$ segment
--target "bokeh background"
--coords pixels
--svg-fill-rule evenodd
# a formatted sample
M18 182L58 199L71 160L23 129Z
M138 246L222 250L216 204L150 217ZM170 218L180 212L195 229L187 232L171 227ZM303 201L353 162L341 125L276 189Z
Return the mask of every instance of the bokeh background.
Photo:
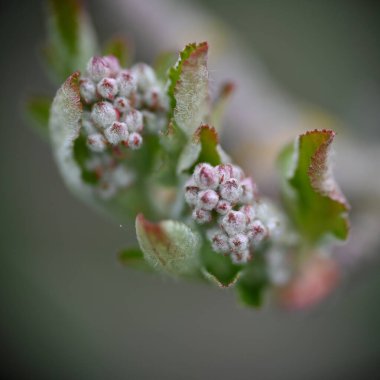
M133 244L133 228L101 217L74 198L65 188L53 162L49 146L33 132L23 114L23 104L28 94L42 93L53 94L55 90L45 74L39 55L46 33L43 1L16 1L0 2L0 77L0 343L1 353L0 372L3 379L253 379L373 379L380 368L380 268L374 260L325 303L313 311L298 313L285 312L270 304L260 311L244 309L236 305L233 293L194 283L178 282L123 268L116 260L117 249ZM367 145L373 147L380 142L379 122L380 118L380 8L378 2L333 0L327 1L198 0L176 2L176 7L184 5L183 22L192 25L188 9L211 18L222 35L233 32L235 40L246 48L245 54L254 56L253 73L259 66L295 104L309 104L340 123L341 134L360 139L364 155ZM137 58L150 61L159 48L157 41L161 35L159 19L166 17L157 10L157 1L140 1L156 12L149 15L149 28L137 15L136 0L97 0L86 2L101 42L115 33L125 33L135 41ZM368 173L376 173L376 167L380 162L368 162ZM166 25L173 37L182 33ZM167 48L173 48L173 38Z

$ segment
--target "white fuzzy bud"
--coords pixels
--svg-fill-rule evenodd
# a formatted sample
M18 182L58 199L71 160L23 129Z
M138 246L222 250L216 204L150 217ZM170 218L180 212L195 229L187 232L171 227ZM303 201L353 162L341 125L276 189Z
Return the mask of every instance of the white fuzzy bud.
M219 179L219 183L222 183L228 180L232 177L232 171L233 169L231 164L221 164L217 166L216 167L215 169L218 175Z
M136 150L140 148L143 142L143 138L142 137L139 133L135 132L131 133L130 134L128 140L128 148L129 146L132 150Z
M84 102L88 104L94 102L96 99L96 87L94 82L88 78L81 78L79 84L79 89L81 97Z
M113 104L115 108L116 109L121 113L123 113L129 111L130 111L131 108L130 103L128 99L124 97L118 97L114 100Z
M256 217L256 214L255 207L251 205L245 205L241 207L239 211L243 212L246 218L246 222L248 226L249 225L253 222Z
M113 100L116 95L118 91L118 88L116 80L112 78L108 77L107 77L100 80L97 85L97 90L100 96L104 98L109 100Z
M251 177L245 177L240 183L240 184L242 188L242 194L240 199L241 203L250 203L253 201L254 197L254 185L253 181Z
M208 233L208 237L211 242L212 247L215 252L220 253L226 254L230 251L230 247L228 241L228 236L220 230L213 230Z
M87 65L87 71L89 76L93 81L97 82L101 80L101 79L110 75L111 71L107 61L104 58L95 56L90 59Z
M127 114L125 121L127 125L130 132L141 132L143 129L143 116L141 112L136 110L133 110Z
M198 202L198 199L199 187L197 187L192 179L190 179L185 185L185 200L189 206L196 206Z
M117 81L119 90L119 94L122 96L129 97L129 96L136 91L136 80L134 75L128 70L122 70L119 74L117 78Z
M203 209L206 210L210 210L214 209L217 204L219 200L219 197L217 193L213 190L204 190L199 192L198 197L198 207Z
M246 220L245 216L242 212L238 211L233 211L233 210L223 217L221 225L228 235L232 236L241 233L245 230L246 226Z
M98 126L102 128L105 128L112 124L117 118L118 117L117 112L112 105L108 102L104 101L105 102L99 102L95 104L94 105L91 112L91 117L94 123Z
M97 152L102 152L105 150L106 146L106 142L102 134L98 133L88 135L87 144L92 151Z
M240 167L236 165L232 165L232 170L231 177L235 178L239 181L241 181L245 176L245 175L243 171Z
M230 237L228 241L231 249L231 251L242 252L247 250L249 246L249 241L248 237L244 234L237 234L231 237Z
M193 177L196 184L202 189L216 189L218 185L218 176L212 166L206 163L201 163L196 166L194 172Z
M127 141L129 136L129 134L128 129L126 124L122 122L114 122L111 126L106 129L104 133L106 138L111 144L116 145L121 142L123 141Z
M267 229L264 225L260 220L256 219L248 226L247 230L247 234L250 240L254 243L258 243L262 241L267 235L268 233Z
M225 200L219 200L215 208L216 212L217 212L222 215L224 215L228 213L231 209L232 208L231 203Z
M146 106L155 109L166 109L167 105L166 102L166 98L163 92L160 87L156 86L152 86L154 87L149 88L145 94L144 99Z
M244 264L248 262L251 258L251 255L248 249L246 250L241 252L237 251L232 251L230 256L233 263L238 264Z
M221 197L228 201L232 203L235 203L239 201L242 193L242 189L240 185L238 180L234 178L231 178L226 181L220 185L220 193Z
M151 67L146 64L142 63L140 63L133 66L132 71L137 80L137 84L139 91L145 92L151 87L155 85L157 81L156 76L154 71Z
M192 216L195 221L200 224L208 223L211 222L212 218L211 212L206 210L195 208L193 211Z
M81 123L84 130L87 135L93 134L98 132L94 124L91 119L91 113L86 111L85 110L82 114Z
M120 70L120 65L118 60L115 56L111 55L107 55L109 56L104 56L103 59L107 64L110 70L110 74L112 77L116 77Z

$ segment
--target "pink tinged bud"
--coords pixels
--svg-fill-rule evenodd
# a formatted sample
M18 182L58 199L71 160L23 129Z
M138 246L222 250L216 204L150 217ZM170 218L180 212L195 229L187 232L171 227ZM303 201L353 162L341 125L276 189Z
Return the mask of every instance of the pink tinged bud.
M222 184L220 186L220 191L221 197L228 201L232 203L237 203L240 199L242 193L242 189L240 185L238 180L234 178L230 178L230 179L226 181Z
M115 79L108 77L106 77L99 81L97 85L97 90L100 96L104 98L109 100L113 100L118 91L117 83Z
M232 251L230 256L233 263L238 264L244 264L248 262L251 258L251 255L248 249L246 250L241 252L237 251Z
M154 87L149 88L144 97L145 104L149 107L152 108L163 108L164 104L162 93L161 89L157 86L152 86Z
M211 242L213 250L218 253L222 253L224 254L229 253L230 249L228 241L228 236L222 232L219 231L212 234L210 237Z
M229 238L228 242L231 249L231 251L238 252L243 252L247 250L249 246L249 240L247 236L243 234L238 234Z
M230 211L228 214L223 217L221 225L227 233L228 235L232 236L241 233L245 230L246 226L246 221L245 216L242 212L238 211Z
M142 137L139 133L133 132L134 133L130 133L128 140L128 148L129 146L132 150L136 150L140 148L143 142L143 138Z
M216 212L217 212L222 215L224 215L228 213L231 209L232 208L231 203L225 200L219 200L215 208Z
M133 74L128 70L122 70L119 74L117 78L117 80L119 91L119 95L127 97L131 96L131 94L135 92L137 87L136 84L136 80Z
M97 82L106 77L110 75L111 71L107 61L101 57L97 57L95 56L90 59L87 65L87 71L89 76L93 81Z
M98 126L102 128L105 128L109 126L115 121L116 121L118 116L117 112L111 104L105 101L101 102L99 102L95 104L94 105L91 112L91 117L94 123Z
M256 219L249 225L247 230L247 234L250 240L254 243L258 243L262 241L267 235L268 233L267 229L264 225L260 220Z
M189 206L196 206L198 202L198 197L199 189L192 180L190 180L186 183L185 188L185 200Z
M95 101L96 99L96 87L93 81L87 78L84 78L80 80L80 82L79 89L82 100L86 103L91 103Z
M112 77L116 77L120 70L120 65L118 60L115 56L111 55L110 55L102 57L104 58L102 59L107 63L110 70L110 74Z
M243 212L246 218L246 221L247 225L251 224L254 220L256 217L256 213L255 208L251 205L245 205L240 208L240 211Z
M106 146L106 142L102 134L98 133L88 135L87 144L92 151L97 152L102 152L105 150Z
M106 138L111 144L116 145L122 141L127 141L129 136L129 134L128 129L126 124L121 122L114 122L111 126L106 129L104 133Z
M136 110L133 110L127 114L125 121L128 127L129 131L134 132L141 132L143 129L143 116L141 112Z
M195 208L193 211L192 216L195 221L199 224L203 224L211 222L212 218L211 212L206 210Z
M213 167L210 165L206 163L201 163L203 164L198 164L195 168L193 176L194 180L198 186L202 189L216 189L218 185L218 177Z
M239 182L242 188L242 194L240 199L241 203L249 203L253 201L254 197L254 186L252 178L248 177Z
M205 210L210 210L214 209L217 204L219 200L219 197L217 193L213 190L204 190L198 193L198 204L199 208L201 208Z
M121 113L123 113L129 111L131 108L130 104L128 99L124 97L117 97L114 101L113 106Z
M228 180L232 177L232 165L230 164L223 164L216 166L216 168L215 169L218 175L219 179L219 183L222 183Z
M243 171L240 167L236 165L232 165L232 172L231 177L235 178L239 181L241 181L245 176L244 172Z
M137 84L139 91L146 92L151 87L155 85L157 81L156 76L154 71L151 67L146 64L142 63L139 63L132 68L132 71L137 80Z

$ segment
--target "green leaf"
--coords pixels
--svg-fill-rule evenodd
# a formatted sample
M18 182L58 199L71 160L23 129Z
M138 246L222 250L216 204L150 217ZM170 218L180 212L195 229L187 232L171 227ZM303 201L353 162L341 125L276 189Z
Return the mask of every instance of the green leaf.
M192 136L196 129L204 122L205 122L210 110L208 87L208 79L207 60L208 44L206 42L199 44L188 44L180 54L180 57L175 66L172 67L169 72L169 80L168 93L171 103L175 125L179 127L187 136Z
M104 51L104 55L112 55L116 57L119 61L121 66L126 68L132 61L133 53L133 49L131 44L129 40L121 36L116 36L109 41L106 45Z
M77 70L84 70L87 62L97 51L96 37L88 16L82 6L82 2L78 0L49 0L48 5L48 42L45 51L45 57L56 78L61 82L67 78L72 73Z
M137 248L129 248L123 250L119 252L118 257L119 260L124 266L129 267L135 269L147 271L152 271L152 267L145 261L144 256L141 250Z
M178 160L177 171L178 174L191 169L198 163L202 162L204 163L208 163L214 166L229 161L229 157L225 154L219 144L219 139L215 128L205 125L201 125L195 132L190 142L185 147Z
M262 257L255 256L250 264L246 268L242 273L236 285L236 290L240 300L243 305L254 307L259 307L263 304L265 290L269 286L269 282L265 266L265 262Z
M207 279L221 287L229 287L235 284L243 267L241 265L237 265L233 264L230 257L219 254L213 251L208 241L205 240L201 253L202 263L202 269L204 274Z
M211 125L213 125L216 129L216 130L220 131L223 117L225 112L226 107L234 90L235 85L231 82L226 82L220 87L219 93L217 97L213 103L209 121Z
M180 222L169 220L154 223L147 221L141 213L136 217L136 231L138 242L146 260L150 264L156 269L171 275L191 275L197 273L198 264L199 236L195 233L187 226Z
M330 234L343 241L348 237L349 225L347 213L349 209L349 204L334 179L329 156L331 145L335 136L335 132L328 130L314 130L300 135L293 146L287 146L280 156L279 164L283 177L283 196L291 216L303 237L312 244L316 243L327 234Z
M26 104L26 108L27 116L32 123L38 133L44 138L48 138L49 131L48 130L49 119L50 111L50 107L53 100L49 97L43 97L33 97L27 100Z

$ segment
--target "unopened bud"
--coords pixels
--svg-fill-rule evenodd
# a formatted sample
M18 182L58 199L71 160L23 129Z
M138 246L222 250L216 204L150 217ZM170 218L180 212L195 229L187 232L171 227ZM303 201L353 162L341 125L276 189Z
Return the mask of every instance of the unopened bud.
M102 59L107 63L110 70L110 75L115 78L120 70L120 65L118 60L115 56L111 55L110 55L102 57L104 58Z
M140 63L133 66L132 71L136 78L137 82L138 89L143 92L145 92L151 87L155 85L157 81L156 76L154 71L151 67L146 64L142 63Z
M219 183L222 183L228 180L232 177L232 165L230 164L221 164L217 166L216 167L215 169L219 177Z
M251 224L254 220L256 217L256 212L254 206L250 205L245 205L241 207L240 210L245 216L247 225Z
M106 142L102 134L98 133L96 133L88 136L87 143L90 149L95 152L102 152L105 150L106 146Z
M264 225L260 220L256 219L248 226L247 233L248 237L254 242L252 243L258 243L262 241L267 235L268 233L267 229Z
M238 264L244 264L248 262L251 258L251 255L249 250L248 249L246 250L241 252L239 251L232 251L230 256L233 263Z
M97 90L100 96L104 98L109 100L113 100L118 91L117 83L115 79L108 77L107 77L100 80L97 85Z
M231 177L235 178L239 181L241 181L245 176L245 175L243 171L240 167L236 165L232 165L232 170Z
M111 71L107 61L101 57L99 57L95 56L90 59L87 65L87 71L89 76L93 81L97 82L101 80L101 79L110 75Z
M240 185L238 180L234 178L230 178L230 179L226 181L222 184L220 186L220 193L222 197L223 198L228 201L232 203L234 203L238 202L240 198L242 193L242 189Z
M128 148L129 146L132 150L136 150L140 148L142 144L143 140L142 136L138 133L135 132L131 133L130 134L128 140Z
M196 206L198 202L198 197L199 187L197 187L192 179L191 179L186 183L185 188L185 201L191 206Z
M198 204L199 208L201 208L205 210L210 210L214 209L217 204L219 200L219 197L217 193L213 190L204 190L199 192L198 197Z
M91 116L91 117L94 123L98 126L102 128L105 128L112 124L117 118L117 112L114 108L109 102L104 101L102 102L95 103L92 109Z
M130 97L132 93L136 91L136 80L133 74L128 70L122 70L119 74L117 78L119 93L121 96Z
M219 200L215 208L216 212L217 212L222 215L224 215L228 213L231 209L232 208L231 203L225 200Z
M222 222L221 224L225 231L231 236L241 233L245 230L246 225L246 221L245 216L242 212L238 211L233 211L233 210L223 217Z
M208 223L211 222L212 218L211 212L206 210L195 208L193 211L192 216L195 221L200 224Z
M129 131L134 132L141 132L143 129L143 116L141 112L136 110L131 110L127 115L125 121L128 127Z
M88 78L82 78L80 81L79 87L80 93L82 100L86 103L91 103L95 101L96 99L96 87L94 82Z
M125 123L115 121L111 126L106 129L104 133L106 138L111 144L116 145L122 141L127 141L129 136L129 134L127 126Z
M254 186L252 178L248 177L246 178L244 178L240 183L240 184L242 188L242 194L240 199L241 203L250 203L253 201L254 197Z
M216 189L218 185L218 177L213 167L210 165L206 163L201 163L196 166L194 172L193 177L197 185L202 189Z
M249 240L247 236L243 234L238 234L229 238L229 244L231 248L232 251L241 252L245 251L248 249L249 245Z
M121 113L123 113L129 111L131 108L129 101L126 97L117 97L114 101L113 106Z
M230 247L228 241L228 237L226 234L219 230L215 230L209 232L208 236L211 242L212 247L215 252L220 253L226 254L230 251Z

